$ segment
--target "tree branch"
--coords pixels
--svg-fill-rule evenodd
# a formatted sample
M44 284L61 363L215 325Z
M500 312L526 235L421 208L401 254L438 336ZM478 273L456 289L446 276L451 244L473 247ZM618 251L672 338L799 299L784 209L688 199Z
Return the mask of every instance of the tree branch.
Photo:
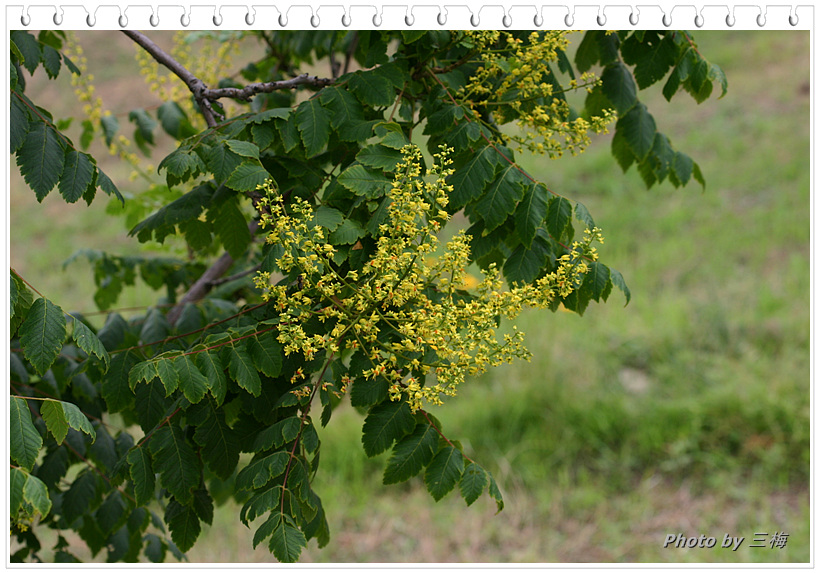
M254 96L260 93L268 93L279 90L288 89L292 89L302 85L321 88L331 84L334 80L327 78L321 78L305 73L288 80L283 80L270 82L249 84L243 88L230 88L206 89L203 96L209 100L213 100L225 97L248 101Z

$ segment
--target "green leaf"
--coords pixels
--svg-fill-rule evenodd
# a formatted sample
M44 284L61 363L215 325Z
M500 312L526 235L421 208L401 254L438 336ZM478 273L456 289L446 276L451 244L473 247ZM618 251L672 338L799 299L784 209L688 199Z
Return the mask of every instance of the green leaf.
M65 157L64 169L58 184L58 188L60 193L68 203L73 203L80 199L92 183L94 175L95 168L88 155L84 153L73 150L67 150Z
M260 159L259 153L260 151L257 145L247 141L237 140L226 140L225 145L232 151L239 156L256 159Z
M672 170L680 183L685 186L691 178L693 172L694 164L693 160L687 155L681 152L675 152L675 157L672 163Z
M491 231L503 223L515 210L518 203L522 198L525 192L525 184L527 180L517 166L513 164L509 164L501 170L497 178L491 183L482 197L476 202L475 209L485 222L485 230Z
M107 146L111 145L117 132L119 129L119 122L115 115L109 115L101 117L100 122L106 145Z
M626 143L639 161L643 160L651 149L654 141L656 129L655 121L644 104L639 103L619 119L616 125L616 130L623 133Z
M26 470L31 471L37 458L43 442L33 423L28 405L24 399L13 396L10 399L10 458Z
M555 240L560 241L570 223L572 212L572 207L570 202L564 197L555 196L551 198L548 204L548 210L546 219L547 229L549 233Z
M89 469L82 472L72 483L69 489L63 495L61 508L61 512L66 522L70 524L94 510L99 501L99 479L96 473Z
M285 444L294 440L298 437L302 424L300 419L296 416L292 416L279 421L275 424L266 428L257 434L252 447L252 451L257 453L274 448L280 448Z
M338 176L337 182L357 195L363 196L369 199L374 199L387 193L391 187L392 181L381 174L368 170L364 166L356 164L351 166L346 169Z
M502 162L506 163L493 146L486 146L476 153L473 158L448 178L448 183L454 186L450 198L449 210L454 211L460 209L469 203L481 197L490 181L494 179L496 173Z
M610 270L607 266L595 261L588 263L588 270L584 277L581 289L586 296L598 302L603 295L606 298L607 287L610 283Z
M138 506L146 505L154 498L156 482L150 454L147 447L136 447L127 453L127 460L130 467L129 474L134 486L135 501Z
M464 467L463 457L460 451L454 447L448 445L441 449L434 457L427 468L424 479L427 488L429 492L437 502L454 488L461 478Z
M129 121L135 124L136 128L136 131L142 139L149 144L154 145L154 139L153 130L157 127L158 123L143 109L133 109L128 116Z
M50 79L53 79L57 77L61 68L61 58L59 52L52 47L45 44L42 48L42 56L43 54L42 62L47 74Z
M201 477L201 470L199 461L192 447L185 439L181 429L175 424L168 424L157 429L151 437L149 443L153 461L154 469L160 476L162 485L178 500L183 503L189 503L193 497L193 490L199 485Z
M104 170L97 168L97 184L107 195L116 197L123 206L125 204L125 200L114 183L111 180L103 171ZM89 205L94 194L94 187L89 187L89 191L84 196L84 198Z
M56 132L44 122L38 121L34 123L17 153L17 164L24 179L31 189L35 192L38 202L42 202L60 178L64 166L65 156L62 144Z
M158 174L164 169L166 172L166 180L170 188L195 176L206 168L205 164L197 154L185 149L181 148L176 150L164 158L157 167Z
M497 513L503 510L504 504L502 496L497 484L492 475L488 473L489 483L488 488L488 492L491 497L496 501L497 509Z
M421 423L416 426L413 432L396 443L393 452L384 472L383 481L385 485L404 481L417 474L432 460L439 437L432 425L425 423Z
M294 525L291 519L283 514L278 514L269 545L270 550L279 561L285 563L293 563L297 561L303 548L307 547L307 542L304 535L301 530Z
M531 244L537 229L543 222L546 217L548 201L547 202L548 192L546 187L541 184L527 186L525 192L524 196L518 205L514 214L515 226L516 232L519 238L525 246L529 247Z
M264 333L263 335L257 334L256 336L249 339L248 350L251 357L256 368L267 376L274 378L280 374L283 360L283 349L273 333Z
M398 150L376 144L363 147L356 156L357 161L365 166L384 171L391 172L395 170L397 164L402 161L402 153Z
M225 182L226 186L237 191L244 192L253 191L260 185L264 184L266 180L271 178L270 173L260 164L258 160L251 160L243 162L236 167Z
M336 209L322 205L315 210L313 215L313 219L309 224L312 226L320 226L330 232L334 231L344 220L344 215Z
M635 66L634 71L635 78L641 90L661 80L675 63L678 49L675 44L673 34L667 34L661 38L650 34L645 35L643 42L639 42L637 36L633 34L623 43L621 51L625 62Z
M693 169L692 173L695 180L700 183L703 189L705 190L705 180L699 166L696 162L693 162Z
M29 111L19 95L12 91L10 95L11 100L9 121L10 129L10 153L15 153L19 150L26 138L31 126L31 122L29 118Z
M52 507L52 503L49 497L46 485L39 479L36 476L28 475L22 491L23 500L33 507L35 514L39 514L41 520L47 516Z
M580 202L576 202L575 211L575 215L577 219L581 221L585 224L586 228L592 229L596 226L594 221L591 215L586 207Z
M329 235L329 242L334 245L347 244L354 244L359 239L366 235L366 230L362 228L359 222L351 219L345 219L339 227Z
M196 134L196 129L193 127L183 109L175 101L167 101L160 106L157 111L157 115L161 125L166 132L177 140L181 140Z
M400 439L406 434L412 431L415 426L415 419L408 404L404 402L388 401L373 407L366 418L363 427L362 443L367 457L372 457L381 453L389 448L394 441Z
M615 62L607 66L601 76L602 85L601 88L603 93L616 109L619 114L623 114L633 107L638 100L637 98L636 87L632 75L627 67L620 62Z
M139 361L134 350L127 350L114 355L106 375L102 381L102 395L108 407L110 413L116 413L124 410L130 406L134 399L134 395L129 384L129 372Z
M239 490L248 490L259 489L263 487L271 480L284 473L290 459L290 452L286 451L276 451L274 453L255 459L238 473L236 480L236 488Z
M221 405L226 393L227 387L224 370L220 358L216 352L198 352L196 355L197 365L203 373L208 379L208 383L211 393L216 400L217 404Z
M22 507L23 501L23 489L29 475L21 469L11 466L9 474L9 490L10 494L9 515L13 523L16 520L18 513Z
M488 483L488 476L485 470L481 466L471 461L464 469L459 484L460 492L465 501L468 506L475 502L481 494Z
M330 122L332 127L340 133L340 137L344 132L349 130L351 126L364 122L363 108L355 96L345 89L334 86L328 86L321 91L319 96L324 105L332 112Z
M43 375L49 368L59 353L65 338L66 330L66 324L65 317L61 309L45 298L38 298L32 305L19 329L20 341L25 357L34 367L38 374Z
M100 529L104 531L116 531L124 523L126 516L126 510L128 507L120 491L114 490L106 498L97 510L95 516Z
M240 210L236 199L232 198L221 205L214 218L214 225L216 234L219 238L228 253L235 259L239 259L243 255L251 241L251 237L245 217Z
M158 380L145 384L137 385L134 391L135 398L134 403L134 409L139 424L146 433L156 426L166 415L166 411L171 403L170 399L166 397L166 387Z
M168 335L170 331L170 326L164 314L157 307L151 307L148 311L145 316L140 333L140 340L145 344L151 344L165 339Z
M174 367L179 377L179 386L188 401L194 404L198 403L205 395L208 391L209 387L209 381L199 370L189 355L181 355L174 359Z
M239 453L242 445L236 432L229 427L225 420L225 412L217 406L216 402L206 398L194 408L189 409L189 417L196 426L194 441L201 446L203 459L209 468L221 479L226 480L230 478L239 461Z
M242 157L231 151L223 144L219 144L210 148L204 155L204 160L207 167L214 175L214 179L218 182L224 182L238 167L243 161Z
M597 35L601 32L593 30L586 32L578 47L575 56L575 60L578 71L582 73L587 71L600 60L599 45L597 39Z
M550 252L549 243L538 233L534 238L529 248L524 246L523 244L518 246L509 257L503 267L503 273L506 279L511 283L519 283L528 284L533 282L541 272L546 262Z
M44 421L49 432L51 432L58 444L62 444L68 432L69 427L82 432L88 435L92 438L92 442L96 440L96 432L89 421L75 404L49 399L41 401L40 413Z
M611 281L616 286L624 293L626 300L625 307L630 301L631 297L631 293L624 280L622 274L618 271L614 269L610 269Z
M17 50L23 57L23 61L20 62L32 75L40 63L42 55L40 44L33 35L26 31L20 30L15 30L10 32L10 36L12 41L17 48Z
M229 367L229 371L231 376L238 384L242 388L254 396L259 396L261 392L261 381L252 359L243 345L238 345L234 344L231 348Z
M383 106L390 106L395 100L396 96L395 87L390 81L375 70L357 72L350 77L348 84L352 93L365 104L376 107Z
M72 337L80 348L90 356L92 354L105 363L105 372L109 369L110 357L102 343L96 335L81 321L72 316L73 322Z
M171 538L180 550L184 552L189 550L193 546L201 531L201 527L196 512L191 506L182 504L173 499L168 504L164 517L171 534Z
M318 98L312 98L301 103L296 110L294 116L297 122L297 126L307 153L307 157L313 157L322 151L328 144L331 127L330 121L332 116L331 112L322 106Z

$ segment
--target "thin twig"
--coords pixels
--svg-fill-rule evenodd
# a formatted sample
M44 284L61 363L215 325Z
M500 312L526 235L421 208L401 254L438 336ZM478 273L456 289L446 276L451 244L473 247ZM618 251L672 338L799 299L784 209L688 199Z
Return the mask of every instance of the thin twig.
M209 100L214 100L226 97L245 101L249 101L256 95L260 93L269 93L275 91L287 89L293 89L300 86L305 86L321 88L331 84L334 80L327 78L321 78L304 73L291 79L260 83L249 84L243 88L232 88L207 89L203 92L203 96Z

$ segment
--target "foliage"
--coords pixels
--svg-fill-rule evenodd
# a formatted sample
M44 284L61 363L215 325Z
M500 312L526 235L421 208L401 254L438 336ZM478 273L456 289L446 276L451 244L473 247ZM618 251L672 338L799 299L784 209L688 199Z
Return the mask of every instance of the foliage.
M453 397L466 377L527 354L520 331L499 335L502 318L513 319L524 306L585 312L590 301L607 300L614 286L631 296L622 274L599 261L593 242L604 240L587 209L532 178L515 160L515 153L575 154L616 120L612 152L625 171L634 163L648 186L667 178L676 186L704 179L696 162L672 146L636 93L669 75L663 90L668 99L681 88L700 102L711 94L713 81L727 89L721 69L703 59L685 32L586 32L571 64L565 32L247 32L267 46L267 56L241 69L244 86L231 77L217 77L214 89L201 82L215 70L168 54L132 31L150 82L161 83L144 52L198 89L175 102L173 89L154 114L142 108L130 112L136 146L150 153L158 127L179 143L156 167L164 182L147 175L143 197L166 197L161 207L131 227L131 234L144 243L163 243L187 258L126 258L98 251L81 253L94 262L97 307L111 310L124 286L140 278L166 295L142 316L128 320L112 310L99 330L80 315L68 315L11 270L11 528L22 546L13 559L38 559L37 527L76 531L95 555L106 548L108 561L160 560L190 550L225 490L243 505L239 517L280 561L295 561L310 539L326 545L330 534L321 500L311 484L320 461L320 435L345 393L364 414L361 443L368 457L391 451L382 480L389 485L421 475L435 501L457 488L469 506L485 492L503 509L501 490L494 479L424 406ZM40 201L56 184L65 201L92 200L96 186L123 199L89 155L76 149L47 112L29 103L20 66L32 73L40 63L53 78L61 60L78 75L82 70L60 51L66 35L12 33L12 147L22 174ZM81 144L98 137L128 162L118 120L90 105ZM438 237L459 212L470 226L442 245ZM320 60L330 64L330 79L300 74L300 67ZM127 217L145 210L137 196L124 202ZM573 108L568 95L586 89L584 104ZM242 34L209 37L228 46ZM88 102L90 82L76 81ZM602 66L600 78L588 73L594 64Z

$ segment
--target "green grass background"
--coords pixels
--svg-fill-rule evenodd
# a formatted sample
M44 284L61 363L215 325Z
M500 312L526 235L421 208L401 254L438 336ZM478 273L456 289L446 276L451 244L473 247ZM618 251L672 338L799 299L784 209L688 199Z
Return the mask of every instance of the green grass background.
M534 360L503 367L465 385L459 397L435 411L448 435L463 441L466 453L492 470L508 504L500 515L486 496L468 508L456 493L435 504L418 478L398 486L381 486L384 456L367 460L360 446L361 414L343 404L322 437L322 466L314 485L328 511L332 540L320 551L312 541L302 560L341 562L807 562L810 557L809 505L810 277L809 33L792 31L697 31L693 34L704 56L723 67L730 82L727 96L698 105L683 92L667 104L656 87L639 94L674 145L698 161L708 182L705 192L693 184L677 190L667 183L647 190L634 169L624 175L609 153L609 139L603 136L582 156L555 161L539 158L522 161L533 175L564 195L584 202L605 233L601 259L622 272L634 295L628 307L617 290L606 305L593 304L582 318L570 313L527 312L519 320ZM79 262L62 272L59 264L77 248L103 248L118 254L143 249L127 236L122 220L104 215L105 201L71 207L51 195L40 206L13 169L11 192L11 265L42 292L67 309L93 310L89 265ZM102 63L98 89L116 114L146 103L130 45L115 33L81 33L92 66ZM272 561L265 547L251 551L252 532L239 523L237 505L224 504L188 556L192 562ZM35 101L64 116L76 105L45 82L34 78ZM715 549L662 549L668 533L718 537ZM748 548L756 532L790 534L784 549ZM128 291L119 304L147 304L154 296L146 287ZM747 538L736 553L719 547L725 533ZM140 189L124 181L128 172L111 164L109 174L135 195Z

